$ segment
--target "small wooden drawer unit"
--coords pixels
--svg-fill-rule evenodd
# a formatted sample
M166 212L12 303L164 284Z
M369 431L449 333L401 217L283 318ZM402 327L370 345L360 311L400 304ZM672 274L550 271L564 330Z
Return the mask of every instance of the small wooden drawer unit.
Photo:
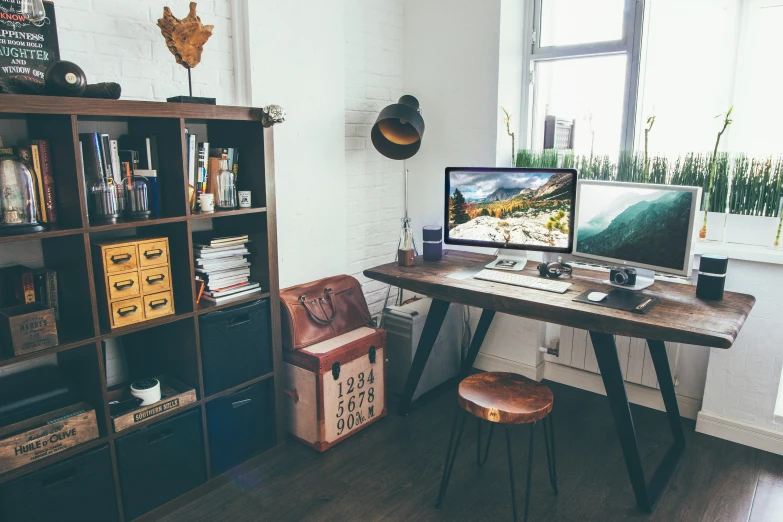
M141 240L123 240L93 243L93 262L96 275L96 291L98 295L100 318L112 328L116 328L175 313L170 272L168 238L149 238Z

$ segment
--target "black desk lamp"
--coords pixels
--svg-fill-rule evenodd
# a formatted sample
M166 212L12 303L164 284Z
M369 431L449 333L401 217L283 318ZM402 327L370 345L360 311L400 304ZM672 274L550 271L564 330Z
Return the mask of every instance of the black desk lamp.
M408 215L408 171L405 161L413 156L419 151L425 128L418 101L413 95L403 95L397 102L382 109L371 131L371 139L374 146L382 155L395 160L403 160L404 180L404 216L401 220L402 226L398 248L398 253L404 237L413 237L410 226L410 219ZM390 292L390 285L384 304L385 308ZM398 292L398 297L401 305L402 292ZM418 255L414 240L413 245L414 252Z

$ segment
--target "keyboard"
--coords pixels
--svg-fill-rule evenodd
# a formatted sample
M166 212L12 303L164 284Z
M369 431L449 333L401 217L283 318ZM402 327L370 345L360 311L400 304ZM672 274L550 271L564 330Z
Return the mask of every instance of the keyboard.
M533 277L519 274L514 272L483 269L472 277L476 279L494 282L557 293L565 293L571 285L571 283L538 277Z

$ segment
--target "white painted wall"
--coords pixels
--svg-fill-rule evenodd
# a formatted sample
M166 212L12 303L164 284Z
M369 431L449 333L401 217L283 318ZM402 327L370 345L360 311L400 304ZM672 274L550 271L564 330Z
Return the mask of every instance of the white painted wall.
M251 83L253 105L260 106L275 103L285 108L287 114L285 123L275 128L275 156L280 286L284 287L346 272L346 243L347 217L345 157L344 5L342 0L319 2L308 0L252 0L249 4ZM261 25L250 21L265 21Z
M89 83L116 82L122 85L124 99L158 100L163 102L168 97L188 94L187 71L177 63L167 48L156 22L163 15L163 5L170 6L174 15L181 18L188 14L190 0L169 0L165 2L149 0L120 1L116 0L56 0L55 7L59 42L62 59L76 62L85 72ZM231 0L198 1L197 13L205 24L215 25L213 34L205 46L201 64L192 70L195 96L216 97L219 104L230 105L235 103L234 72L232 46Z
M375 150L370 139L370 131L381 109L398 100L403 93L404 75L404 4L402 0L345 0L345 158L347 225L346 233L348 273L358 278L362 285L372 315L381 311L388 286L362 276L363 270L393 260L396 252L403 209L403 163L387 159ZM396 289L392 289L389 300L392 304L396 296Z

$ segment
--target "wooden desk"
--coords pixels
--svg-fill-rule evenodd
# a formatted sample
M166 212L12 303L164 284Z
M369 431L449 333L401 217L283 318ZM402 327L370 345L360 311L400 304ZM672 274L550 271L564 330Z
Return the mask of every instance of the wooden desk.
M703 301L695 297L695 286L658 282L642 293L660 298L661 302L645 316L573 301L574 297L587 290L606 288L602 281L607 274L586 270L574 270L572 285L566 293L560 294L467 278L454 280L447 275L486 264L493 260L492 256L459 251L446 251L440 262L425 262L419 256L414 267L402 267L392 263L366 270L364 274L369 278L432 297L433 301L406 382L399 410L403 415L410 410L411 401L450 304L455 303L482 308L483 311L462 368L463 375L467 375L473 365L496 312L519 316L582 329L589 331L638 505L646 511L651 511L674 472L686 446L664 341L724 348L731 347L756 300L749 295L726 292L722 301L715 302ZM645 478L615 342L613 335L646 338L675 441L647 484ZM523 274L538 276L534 262L529 262Z

